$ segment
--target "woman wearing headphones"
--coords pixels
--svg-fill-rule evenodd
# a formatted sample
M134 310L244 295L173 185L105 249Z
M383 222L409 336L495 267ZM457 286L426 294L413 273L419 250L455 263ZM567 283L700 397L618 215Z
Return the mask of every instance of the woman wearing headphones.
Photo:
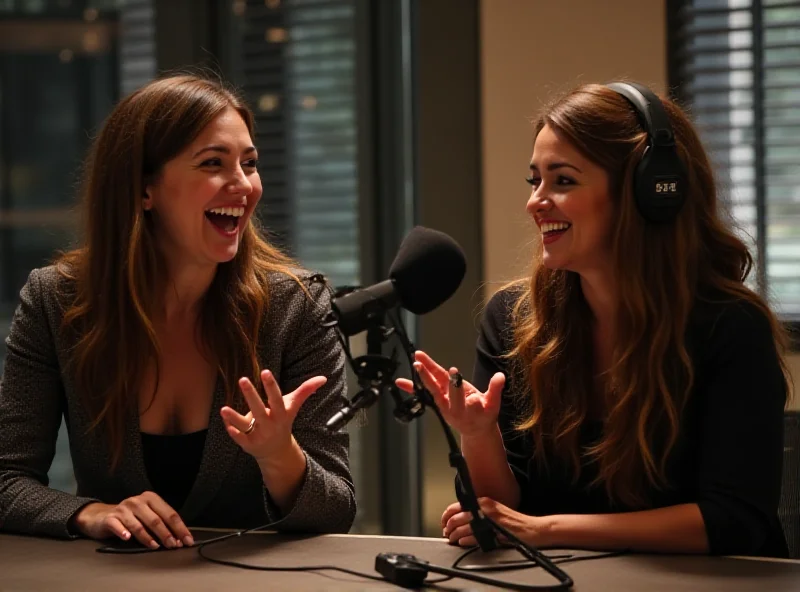
M783 412L789 392L782 354L786 338L768 305L744 283L753 263L745 245L725 226L718 211L719 198L710 162L688 118L672 101L660 99L640 84L584 85L555 102L538 118L528 181L533 188L526 209L541 231L530 275L496 293L486 307L477 346L477 360L473 383L453 379L458 369L446 370L421 351L414 365L451 426L460 432L462 447L483 511L523 540L536 546L786 556L787 550L777 513L781 485ZM469 516L456 502L442 516L443 533L453 544L474 545Z

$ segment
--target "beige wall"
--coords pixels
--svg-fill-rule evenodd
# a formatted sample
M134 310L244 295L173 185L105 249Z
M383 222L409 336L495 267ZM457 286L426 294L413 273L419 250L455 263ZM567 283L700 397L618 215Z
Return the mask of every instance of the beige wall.
M630 78L652 86L661 93L666 83L665 12L663 0L615 0L611 2L592 0L483 0L481 4L483 136L484 250L485 279L490 283L489 290L523 270L526 263L526 243L533 235L524 209L529 187L524 182L532 149L532 139L529 119L535 115L542 103L582 82L607 82L617 78Z

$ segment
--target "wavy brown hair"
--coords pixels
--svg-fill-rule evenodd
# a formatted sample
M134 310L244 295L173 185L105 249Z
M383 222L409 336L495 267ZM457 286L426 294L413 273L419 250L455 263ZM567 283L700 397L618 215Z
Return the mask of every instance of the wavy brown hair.
M580 278L575 272L545 268L538 246L530 277L517 283L522 293L514 308L514 349L509 355L526 387L523 401L526 415L517 427L532 434L537 462L546 469L545 455L549 453L568 462L577 481L583 460L598 465L596 485L603 484L610 501L633 507L647 506L647 489L666 487L666 460L678 437L681 415L694 381L694 370L685 340L690 315L697 300L748 301L769 318L778 351L783 353L788 342L784 331L763 299L744 284L754 262L745 244L728 229L718 213L718 195L711 164L696 132L684 112L670 99L662 99L675 135L678 155L686 167L688 197L674 224L647 225L637 212L632 192L632 174L646 147L647 138L631 105L620 95L602 85L583 85L544 109L534 126L536 136L547 125L608 173L616 214L612 248L614 278L621 298L617 315L612 367L603 375L601 393L595 384L592 331L593 317L581 291ZM596 406L599 395L604 416L604 435L594 446L581 450L578 430ZM788 382L788 370L782 357L784 380Z
M239 113L253 137L254 125L252 113L232 90L215 80L195 75L172 75L153 81L122 100L108 117L93 144L85 165L82 192L84 223L83 246L62 255L56 265L70 288L62 328L75 346L69 351L69 371L93 418L90 430L101 427L109 443L113 469L121 458L127 413L137 402L146 368L155 363L156 379L153 396L158 387L160 346L153 324L154 309L167 281L164 261L156 245L151 218L145 212L142 203L146 185L158 178L163 166L187 147L214 118L230 107ZM220 264L201 306L199 334L204 351L210 355L224 381L229 405L233 400L238 376L258 377L257 347L260 328L269 302L268 275L277 271L293 276L294 263L262 237L252 217L242 233L239 251L231 261Z

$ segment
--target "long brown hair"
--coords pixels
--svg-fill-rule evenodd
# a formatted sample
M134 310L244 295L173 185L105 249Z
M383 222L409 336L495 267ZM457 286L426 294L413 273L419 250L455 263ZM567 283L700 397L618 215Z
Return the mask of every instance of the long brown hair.
M537 461L546 469L545 455L549 452L571 464L576 481L583 461L595 462L599 471L595 484L603 484L610 501L633 507L646 507L648 487L663 488L666 484L666 460L678 437L681 415L694 381L694 370L685 340L690 314L698 299L743 300L755 306L770 320L778 352L786 351L786 335L765 301L744 284L754 262L746 246L726 226L718 213L718 195L712 167L693 126L679 107L667 98L663 101L674 131L679 156L687 169L688 198L674 224L648 226L638 214L632 194L632 175L648 141L631 106L617 93L601 85L583 85L545 108L535 124L536 135L547 125L608 173L616 214L612 248L614 278L621 298L616 323L612 366L605 375L604 433L597 443L582 451L578 431L590 414L590 401L596 401L592 331L593 317L581 291L579 275L571 271L546 269L538 246L530 277L518 283L521 294L514 307L514 350L509 354L524 385L525 416L518 428L532 433ZM785 383L789 372L781 358Z
M214 118L230 107L238 111L253 136L253 115L240 98L218 81L194 75L172 75L153 81L122 100L108 117L94 142L85 165L82 192L84 223L83 246L62 255L56 262L61 275L69 280L71 295L63 318L63 329L75 345L69 353L69 371L92 416L91 430L101 426L109 442L113 469L121 457L127 412L137 403L143 375L150 364L155 364L156 381L153 396L158 385L160 347L153 324L157 290L165 284L165 264L155 244L151 218L146 215L142 203L146 185L158 177L163 166L191 143ZM243 231L238 254L229 262L220 264L202 304L200 316L201 338L205 351L210 352L224 382L229 404L233 401L237 379L243 375L258 377L257 347L259 331L268 305L268 274L276 271L292 275L293 262L262 237L253 218Z

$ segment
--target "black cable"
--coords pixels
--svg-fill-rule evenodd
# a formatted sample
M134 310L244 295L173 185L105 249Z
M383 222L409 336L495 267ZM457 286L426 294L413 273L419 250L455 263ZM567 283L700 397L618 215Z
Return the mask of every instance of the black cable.
M334 571L378 581L385 582L385 578L369 574L335 566L323 565L313 566L279 567L261 566L215 558L204 554L203 550L204 546L201 545L197 550L200 557L210 562L227 566L259 571L282 572L298 572L321 571Z
M409 565L415 566L431 572L449 576L455 578L467 580L489 585L498 588L508 589L523 592L528 592L551 591L562 590L566 588L565 583L561 582L550 585L530 585L508 582L483 576L475 575L465 570L449 568L433 565L415 558L411 558L406 560Z
M469 549L457 558L451 567L458 570L478 572L483 572L506 571L539 567L536 563L529 561L502 561L492 565L474 565L460 566L461 562L469 556L480 549L476 546ZM588 555L575 555L571 553L547 556L555 564L569 563L614 557L624 555L629 553L629 551L613 551L609 552L598 552Z
M137 546L125 547L121 547L110 545L104 546L96 549L97 553L112 554L133 554L152 553L164 551L178 551L184 549L198 549L208 545L215 544L231 538L239 537L249 533L276 527L282 523L285 518L259 526L241 530L231 533L229 533L201 541L192 546L186 546L177 548L169 549L163 546L155 549L143 546L134 539L127 541L120 541L121 544L131 544Z

